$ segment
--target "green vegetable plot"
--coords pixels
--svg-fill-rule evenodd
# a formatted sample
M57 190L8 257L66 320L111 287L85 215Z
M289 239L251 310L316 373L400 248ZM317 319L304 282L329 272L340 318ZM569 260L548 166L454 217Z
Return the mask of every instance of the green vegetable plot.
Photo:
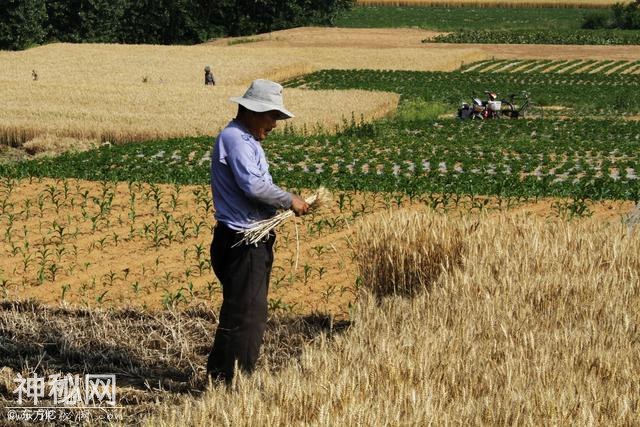
M274 178L288 187L311 188L322 185L334 188L376 191L401 191L414 195L428 192L529 197L550 196L577 196L593 199L640 199L639 163L640 151L640 124L636 122L616 122L597 120L560 121L546 120L498 120L482 122L462 122L447 119L405 123L397 121L356 127L341 135L324 137L272 136L265 146ZM30 161L0 168L0 175L20 177L31 176L74 177L95 180L109 180L186 183L208 183L211 138L181 139L104 147L96 151L77 154L68 154L56 159Z
M490 7L420 7L364 6L341 12L336 19L335 25L339 27L366 28L383 28L416 27L425 29L442 31L500 29L529 30L552 29L578 29L585 14L593 11L589 9L569 8L520 8L510 7L506 8Z
M630 74L613 74L595 73L561 74L530 72L511 73L507 71L488 73L475 69L473 71L443 72L383 71L373 70L325 70L308 75L287 84L294 87L303 84L314 89L356 89L390 91L400 93L404 100L418 98L428 101L444 102L450 106L453 112L462 101L469 102L472 94L483 96L483 90L496 91L503 97L526 90L536 103L549 107L561 106L570 109L570 113L549 109L549 114L564 115L570 114L571 118L579 118L583 115L596 116L613 119L626 115L634 115L640 113L640 100L634 95L640 87L640 75ZM500 63L505 66L514 61ZM494 63L488 67L500 67Z
M531 30L462 30L449 34L436 36L435 38L422 40L427 43L435 42L444 43L472 43L495 44L531 44L576 45L640 45L640 31L632 30L543 30L539 31Z

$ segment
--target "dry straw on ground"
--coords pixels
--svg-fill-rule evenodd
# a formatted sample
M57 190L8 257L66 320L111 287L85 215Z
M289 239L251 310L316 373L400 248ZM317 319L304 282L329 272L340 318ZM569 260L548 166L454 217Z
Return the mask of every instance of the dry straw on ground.
M406 6L422 6L461 7L470 6L483 8L490 7L505 7L518 8L523 7L534 8L538 7L569 8L607 8L616 3L625 2L620 0L562 0L558 1L554 0L357 0L357 4L363 6L395 6L399 7Z
M54 374L81 374L116 373L116 396L124 424L128 426L139 425L142 416L152 414L160 404L181 404L184 398L200 395L207 385L205 367L217 322L217 310L200 306L182 312L121 309L112 310L84 309L44 306L35 302L0 302L0 344L3 350L0 354L0 413L8 406L15 406L16 375L47 377ZM302 345L312 341L322 332L332 334L347 326L345 322L333 324L326 318L320 316L292 317L274 317L268 320L264 346L265 355L259 363L267 369L276 372L300 354ZM100 420L104 413L89 410L84 425L103 425ZM41 405L52 404L48 391L39 401ZM116 409L108 409L112 415Z
M44 134L27 141L21 146L27 153L33 156L55 156L65 152L78 152L85 151L97 148L101 144L97 139L88 140L83 140L67 137L61 137L48 134Z
M640 239L627 237L624 223L605 223L592 219L568 222L542 219L523 215L502 214L491 217L450 217L441 232L449 234L461 229L476 231L462 235L467 249L462 268L444 272L429 292L411 299L392 297L378 303L366 296L357 304L351 329L333 341L321 339L314 345L305 346L301 358L276 375L260 371L251 378L240 378L233 393L216 388L197 399L190 399L180 408L166 406L161 413L145 422L150 426L248 425L256 420L265 425L500 425L637 425L640 421L640 384L636 378L640 367Z

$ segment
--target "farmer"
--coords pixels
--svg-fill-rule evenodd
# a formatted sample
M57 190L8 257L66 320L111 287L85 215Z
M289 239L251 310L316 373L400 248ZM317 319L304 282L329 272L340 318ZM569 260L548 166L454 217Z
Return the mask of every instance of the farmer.
M274 82L266 80L254 80L243 97L235 97L230 100L239 104L236 118L229 123L216 138L212 153L211 172L211 184L217 222L211 246L211 260L214 272L222 284L223 300L212 350L208 358L207 371L213 381L223 381L228 385L232 382L235 366L248 373L254 370L259 354L267 319L267 295L272 264L275 234L271 233L257 244L238 243L243 239L242 231L251 227L252 223L275 216L276 209L292 209L296 215L305 215L310 207L303 199L280 188L273 183L261 143L276 126L277 121L294 117L283 105L282 86Z
M215 85L215 79L211 71L210 65L206 65L204 69L205 74L204 77L205 85Z

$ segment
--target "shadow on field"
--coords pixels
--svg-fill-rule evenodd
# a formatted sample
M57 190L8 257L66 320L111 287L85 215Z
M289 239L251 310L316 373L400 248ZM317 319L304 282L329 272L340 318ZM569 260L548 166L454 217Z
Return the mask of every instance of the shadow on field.
M0 407L16 399L13 393L17 373L27 376L36 373L41 377L53 374L100 374L115 373L118 390L118 402L122 405L151 405L157 401L171 401L186 393L199 395L208 385L205 372L206 359L210 350L217 321L217 312L207 307L192 308L182 311L145 311L132 309L114 310L76 309L48 307L32 301L0 303ZM330 337L346 330L350 326L348 321L335 322L327 315L317 314L304 317L273 317L269 320L260 363L275 371L299 358L304 345L313 341L322 334ZM139 407L132 408L137 417L150 410Z

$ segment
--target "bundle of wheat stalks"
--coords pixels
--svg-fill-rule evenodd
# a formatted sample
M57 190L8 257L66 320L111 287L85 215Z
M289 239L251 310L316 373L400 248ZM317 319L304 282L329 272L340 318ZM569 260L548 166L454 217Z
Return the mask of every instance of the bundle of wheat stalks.
M279 225L289 218L295 215L294 211L289 209L280 213L274 217L254 223L252 227L243 231L244 238L235 245L246 244L254 244L260 241ZM310 209L314 210L327 203L331 200L331 194L326 188L321 187L316 191L317 192L304 200L310 205Z

